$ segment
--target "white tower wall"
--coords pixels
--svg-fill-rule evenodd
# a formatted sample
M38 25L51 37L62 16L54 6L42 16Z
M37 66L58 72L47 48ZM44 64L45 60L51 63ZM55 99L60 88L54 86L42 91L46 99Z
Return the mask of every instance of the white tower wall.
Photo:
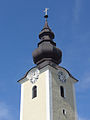
M58 74L57 76L58 70L50 66L43 67L45 68L40 69L40 72L38 80L33 84L31 83L29 79L25 78L20 81L21 85L21 105L20 116L20 120L55 120L76 120L76 109L75 98L74 85L75 82L73 78L72 79L64 69L60 68L60 71L64 71L67 76L67 79L65 83L62 83L58 78ZM32 99L32 87L36 85L37 87L37 97L36 97ZM65 97L61 97L60 90L60 86L63 86L65 91ZM65 114L64 115L63 110L65 110Z

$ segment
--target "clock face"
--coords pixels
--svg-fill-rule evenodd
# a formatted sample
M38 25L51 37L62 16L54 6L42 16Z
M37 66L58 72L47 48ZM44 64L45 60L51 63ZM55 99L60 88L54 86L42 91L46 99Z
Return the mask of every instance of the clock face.
M37 68L33 68L27 75L27 79L29 79L31 83L35 83L37 80L39 76L39 70Z
M60 81L65 82L66 82L66 76L64 72L60 71L58 73L58 77Z

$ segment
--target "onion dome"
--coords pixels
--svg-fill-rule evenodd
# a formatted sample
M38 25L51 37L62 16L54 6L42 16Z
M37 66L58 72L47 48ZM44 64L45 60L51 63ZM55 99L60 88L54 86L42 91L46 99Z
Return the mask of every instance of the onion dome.
M47 20L48 16L48 15L43 16L45 17L45 24L43 28L39 34L40 43L39 41L38 46L38 48L34 50L34 52L32 54L34 63L40 67L41 68L49 64L51 65L53 64L57 64L57 65L61 63L62 57L62 53L60 49L58 48L56 48L56 44L53 40L55 36L54 35L54 34L50 28L49 28Z

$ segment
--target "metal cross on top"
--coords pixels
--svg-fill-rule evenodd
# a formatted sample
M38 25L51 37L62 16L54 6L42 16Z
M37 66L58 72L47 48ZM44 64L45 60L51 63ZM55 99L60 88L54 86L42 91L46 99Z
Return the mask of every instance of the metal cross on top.
M50 8L45 8L44 13L45 11L45 16L49 15L47 13L47 12L49 9Z

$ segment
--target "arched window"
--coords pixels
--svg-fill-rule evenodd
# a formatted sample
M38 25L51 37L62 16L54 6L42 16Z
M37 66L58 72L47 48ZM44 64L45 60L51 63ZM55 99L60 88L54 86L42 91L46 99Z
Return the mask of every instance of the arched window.
M33 86L32 91L32 99L36 97L37 97L37 86Z
M62 86L60 86L60 89L61 97L65 97L64 94L64 87Z

